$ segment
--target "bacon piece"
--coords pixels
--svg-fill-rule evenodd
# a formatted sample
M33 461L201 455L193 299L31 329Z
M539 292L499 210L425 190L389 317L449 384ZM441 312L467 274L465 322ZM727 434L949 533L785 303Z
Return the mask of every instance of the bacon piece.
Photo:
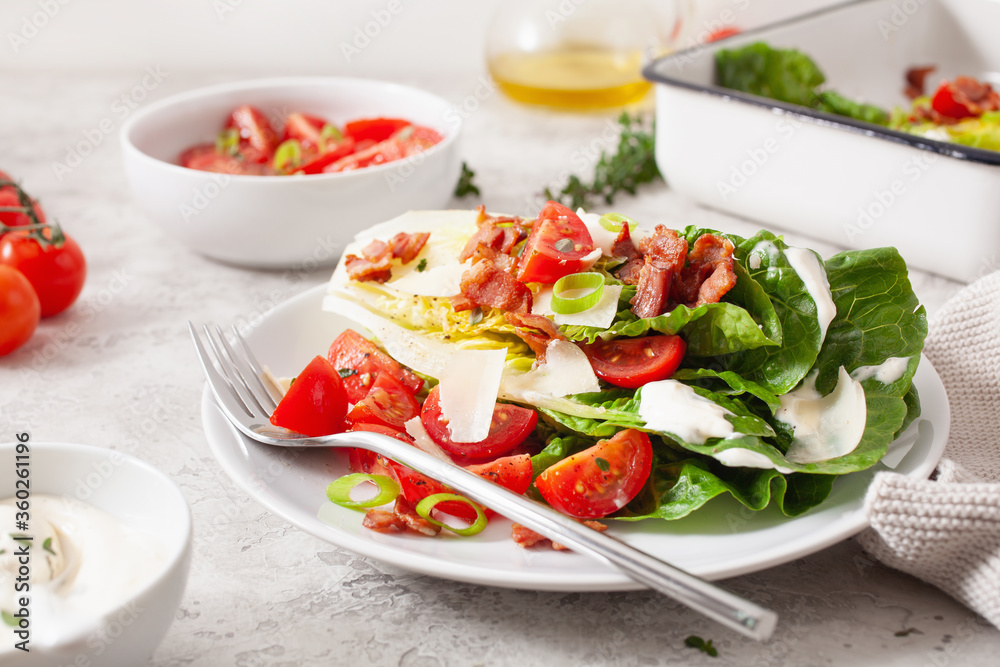
M524 312L508 312L504 315L506 320L515 327L515 332L532 350L540 362L544 362L548 344L554 339L566 339L559 331L554 322L546 316Z
M678 237L676 232L658 224L653 235L645 240L640 249L644 252L644 263L640 272L636 295L631 299L632 311L637 317L644 318L654 317L662 313L668 303L673 277L683 269L686 260L688 248L687 241Z
M391 276L391 263L393 256L393 251L385 242L375 239L362 249L362 257L351 254L345 257L345 266L349 276L352 280L365 281L386 282Z
M688 264L674 279L671 296L677 302L693 307L709 303L717 303L736 283L736 276L733 267L733 256L734 246L728 239L712 234L704 234L695 241L688 256Z
M371 509L366 513L362 523L363 527L367 528L376 532L385 533L396 533L403 532L406 528L405 522L393 512L379 509Z
M477 221L478 229L469 240L459 256L460 261L464 262L475 254L480 245L505 254L509 253L517 243L527 237L527 229L522 218L510 216L491 216L485 212L485 206L481 204L478 208L479 217Z
M904 92L908 98L912 100L925 95L925 82L928 75L937 69L933 66L924 66L922 67L913 67L907 70L905 76L907 83Z
M516 312L530 312L532 304L532 295L530 290L510 273L510 267L514 265L513 258L498 253L481 244L476 252L477 258L472 267L464 272L460 284L461 294L452 298L452 305L456 310L467 309L469 304Z
M426 243L429 237L429 233L423 232L411 234L404 232L400 232L391 239L392 253L393 257L400 259L403 264L411 262L419 253Z
M644 263L643 256L635 246L632 240L628 225L622 225L621 231L612 246L612 256L624 258L625 262L617 270L617 277L626 284L634 285L639 282L641 270Z
M979 116L983 113L1000 110L1000 97L990 84L978 80L972 77L960 76L955 78L951 85L952 93L956 103L964 105L973 116Z
M513 523L512 528L512 538L517 545L523 548L528 548L538 545L550 545L552 549L562 551L569 550L564 545L554 542L534 531L518 523ZM582 524L599 532L603 532L607 530L607 525L591 520L580 521Z
M441 527L434 524L419 516L414 508L403 496L398 496L395 502L394 508L395 516L399 518L404 524L407 529L431 537L436 535L440 532Z

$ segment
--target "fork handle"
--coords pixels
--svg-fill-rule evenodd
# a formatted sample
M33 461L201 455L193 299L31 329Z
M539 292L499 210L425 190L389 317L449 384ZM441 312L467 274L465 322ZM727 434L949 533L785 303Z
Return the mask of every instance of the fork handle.
M635 580L674 599L730 628L761 642L771 637L777 622L777 614L632 547L613 537L591 529L575 520L524 496L516 494L492 482L391 437L371 432L352 432L347 437L343 434L313 440L340 446L360 446L392 459L436 480L446 480L449 486L498 513L578 552L588 554L613 565Z

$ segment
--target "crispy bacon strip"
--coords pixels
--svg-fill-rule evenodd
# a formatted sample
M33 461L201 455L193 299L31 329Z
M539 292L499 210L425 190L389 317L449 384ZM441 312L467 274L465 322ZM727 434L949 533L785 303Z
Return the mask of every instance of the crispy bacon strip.
M479 217L477 221L478 229L469 240L459 256L460 261L464 262L475 254L480 245L505 254L509 253L517 243L527 237L528 231L522 218L510 216L491 216L485 212L485 206L481 204L478 208Z
M985 112L1000 110L1000 96L989 84L967 76L959 76L954 79L951 87L955 101L965 106L974 116L978 116Z
M733 256L734 246L728 239L712 234L703 234L695 242L688 255L688 264L674 279L671 296L677 302L693 307L709 303L717 303L736 283L736 277L733 267Z
M913 67L907 70L905 76L907 84L904 92L908 98L912 100L922 96L925 94L926 77L937 69L935 66L924 66L922 67Z
M393 251L385 242L375 239L362 249L362 257L351 254L345 257L345 266L349 276L352 280L365 281L386 282L391 276L391 263L393 256Z
M532 303L532 295L530 290L512 275L511 271L516 264L513 258L495 251L481 244L476 250L476 260L471 268L465 271L460 282L460 294L452 298L452 305L456 311L470 309L470 307L481 306L500 309L505 311L530 313Z
M617 270L617 277L626 284L634 285L639 282L641 270L644 263L643 256L635 246L632 240L628 225L623 225L620 233L612 246L612 256L624 258L625 262Z
M391 239L392 255L404 264L411 262L419 253L427 242L430 234L426 232L421 232L412 234L404 232L400 232Z
M549 544L553 550L565 551L569 549L563 545L554 542L534 531L518 523L512 524L512 538L517 545L523 548L529 548L533 546L539 545L543 546ZM603 532L607 530L607 525L591 520L586 520L581 523L599 532Z
M387 533L399 533L408 530L427 536L432 537L438 534L442 528L431 523L417 514L413 506L404 497L398 496L395 502L393 512L380 509L372 509L367 512L363 520L362 526L376 532Z
M632 311L637 317L646 318L658 316L663 312L668 304L673 277L684 268L688 249L687 240L678 237L676 231L667 229L664 225L657 225L653 235L647 239L640 249L644 252L644 263L641 269L636 294L631 301Z
M546 316L524 312L508 312L504 314L506 320L515 327L515 332L532 350L540 362L544 362L548 344L554 339L566 339L559 331L554 322Z
M404 521L397 516L394 512L378 509L371 509L366 513L362 523L363 527L367 528L376 532L385 533L397 533L405 531L406 525Z

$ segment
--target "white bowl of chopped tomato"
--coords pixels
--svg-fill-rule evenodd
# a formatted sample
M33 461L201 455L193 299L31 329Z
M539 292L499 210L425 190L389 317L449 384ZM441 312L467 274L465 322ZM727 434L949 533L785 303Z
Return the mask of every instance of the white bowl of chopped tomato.
M457 145L462 123L445 99L421 90L380 81L325 77L300 77L257 80L225 84L188 92L158 102L135 114L122 129L123 160L133 194L148 216L170 236L199 253L224 262L259 268L305 267L335 263L346 243L360 230L411 209L441 208L453 192L462 167Z

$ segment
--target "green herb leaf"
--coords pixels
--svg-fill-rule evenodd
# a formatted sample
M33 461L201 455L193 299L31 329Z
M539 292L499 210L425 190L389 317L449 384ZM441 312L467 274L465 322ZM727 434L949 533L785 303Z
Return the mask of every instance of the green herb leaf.
M55 551L53 550L51 545L52 543L52 539L53 538L49 537L44 540L43 545L43 549L53 555L57 555Z
M480 190L477 185L473 183L475 172L469 168L463 160L461 174L454 191L455 198L463 198L470 195L480 196Z
M342 368L337 371L339 375L342 379L352 376L358 373L358 371L354 369L346 368Z
M418 272L422 272L426 270L427 264L427 259L423 257L418 264L417 263L416 269Z
M692 648L695 648L712 657L718 657L718 651L714 646L712 640L705 640L700 637L692 635L685 639L685 645Z
M564 186L555 194L547 187L544 196L575 209L581 207L588 208L599 201L611 205L619 193L624 192L634 195L639 186L663 179L655 163L653 127L647 130L641 116L631 117L624 111L618 120L622 128L617 149L613 154L603 151L595 167L592 182L588 183L576 175L571 175Z
M575 246L572 240L567 238L560 238L555 244L555 249L561 252L565 253L573 251Z
M595 457L595 463L602 472L606 472L610 470L610 465L608 461L599 457Z

